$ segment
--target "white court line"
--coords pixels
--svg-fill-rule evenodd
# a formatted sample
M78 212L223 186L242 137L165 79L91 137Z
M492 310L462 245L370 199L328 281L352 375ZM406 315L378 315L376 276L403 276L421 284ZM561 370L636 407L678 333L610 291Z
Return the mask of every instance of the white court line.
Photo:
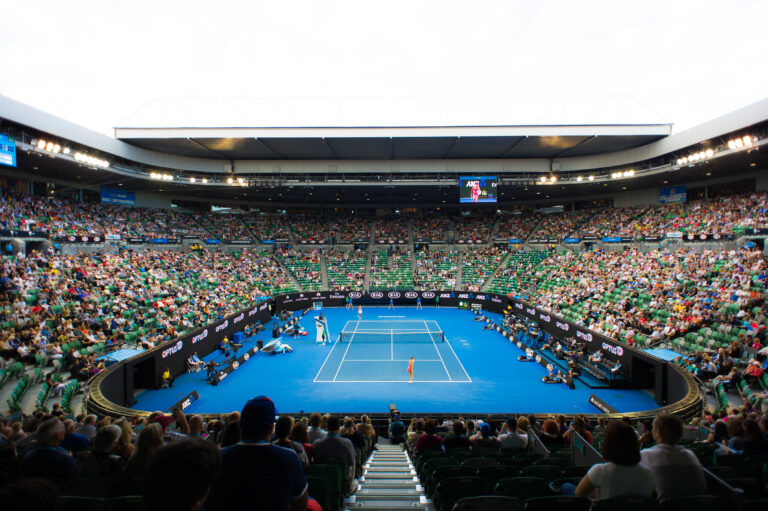
M323 383L403 383L407 384L408 380L342 380L338 381L334 380L320 380L316 382ZM471 383L471 381L440 380L414 380L414 383Z
M347 344L348 344L341 360L338 367L333 380L335 382L339 372L343 364L345 358L350 346L351 346L354 336L354 330L352 336L349 340ZM357 329L357 324L355 327L355 332Z
M320 369L317 374L313 380L313 382L318 382L317 378L321 373L323 368L327 362L330 357L330 356L336 347L339 343L340 338L340 334L339 337L329 352ZM349 322L348 320L344 328L346 328L346 326Z
M379 359L345 359L344 362L384 362L387 360ZM418 359L413 362L440 362L440 359ZM389 360L395 362L409 362L409 359L405 359L403 360Z
M394 330L390 328L391 349L391 359L389 360L394 360L393 352L394 338Z
M456 354L448 339L446 336L445 342L448 344L456 359L459 363L462 369L470 382L472 382L471 377L469 377L468 373L461 362L459 358Z
M431 334L430 333L430 338L443 366L446 373L450 381L452 382L453 380L449 372L448 371L446 366L433 338ZM424 325L427 330L429 330L427 326L427 322L428 321L424 320Z

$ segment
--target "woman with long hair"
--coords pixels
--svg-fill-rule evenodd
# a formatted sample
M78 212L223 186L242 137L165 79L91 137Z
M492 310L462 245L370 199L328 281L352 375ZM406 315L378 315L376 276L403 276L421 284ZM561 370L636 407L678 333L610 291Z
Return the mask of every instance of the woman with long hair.
M139 477L143 476L155 453L163 444L163 433L161 425L155 422L147 425L141 431L138 436L136 447L132 456L126 465L125 474L130 476Z
M122 418L117 421L113 424L121 428L122 433L118 442L118 446L115 450L115 454L121 456L127 462L132 456L135 450L135 447L132 442L133 438L133 432L130 425L126 419Z

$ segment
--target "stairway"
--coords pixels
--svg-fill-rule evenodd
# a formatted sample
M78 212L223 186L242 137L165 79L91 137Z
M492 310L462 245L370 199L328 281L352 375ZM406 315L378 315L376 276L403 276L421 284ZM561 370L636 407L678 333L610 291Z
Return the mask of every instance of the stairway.
M321 251L319 254L319 259L321 267L321 290L329 290L328 276L327 267L327 258L325 254Z
M429 501L425 496L416 474L415 469L402 446L383 443L379 443L377 448L364 466L357 491L345 501L344 510L369 509L374 509L378 511L386 511L425 510Z
M511 252L505 256L496 268L489 279L488 279L479 290L484 292L487 291L490 286L495 280L501 271L503 271L507 266L508 261L512 256Z

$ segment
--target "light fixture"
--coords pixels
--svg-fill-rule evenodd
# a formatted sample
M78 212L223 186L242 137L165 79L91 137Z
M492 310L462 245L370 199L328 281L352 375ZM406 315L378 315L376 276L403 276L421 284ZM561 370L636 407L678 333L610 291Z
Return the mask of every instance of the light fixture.
M553 183L555 183L557 181L557 177L555 176L551 176L550 178L550 182Z
M208 182L207 178L204 178L201 180L203 184L206 184Z
M189 179L191 183L195 183L196 182L196 178L194 177L190 177Z
M540 182L545 183L546 181L546 176L542 176L540 179Z
M46 141L42 139L40 139L39 141L38 139L37 148L40 149L44 149L46 145Z
M232 184L233 183L233 179L234 178L230 177L226 179L228 184Z
M582 176L577 176L576 180L578 181L576 182L581 182L583 180Z
M742 140L745 146L749 147L753 145L753 143L752 139L749 135L745 135Z
M705 151L706 156L709 158L713 157L714 153L713 149L710 148Z
M588 181L594 181L595 178L594 175L590 175L588 179L590 180Z

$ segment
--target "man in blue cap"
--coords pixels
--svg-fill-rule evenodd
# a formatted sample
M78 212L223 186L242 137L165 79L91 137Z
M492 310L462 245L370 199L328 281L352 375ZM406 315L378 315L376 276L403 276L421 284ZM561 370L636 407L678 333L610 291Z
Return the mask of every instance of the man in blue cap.
M248 401L242 409L240 419L242 441L236 444L222 449L222 470L213 486L205 507L210 510L225 509L231 511L251 509L288 511L306 511L308 498L307 482L301 461L293 450L271 444L270 439L274 430L277 412L274 403L266 396L259 396Z

